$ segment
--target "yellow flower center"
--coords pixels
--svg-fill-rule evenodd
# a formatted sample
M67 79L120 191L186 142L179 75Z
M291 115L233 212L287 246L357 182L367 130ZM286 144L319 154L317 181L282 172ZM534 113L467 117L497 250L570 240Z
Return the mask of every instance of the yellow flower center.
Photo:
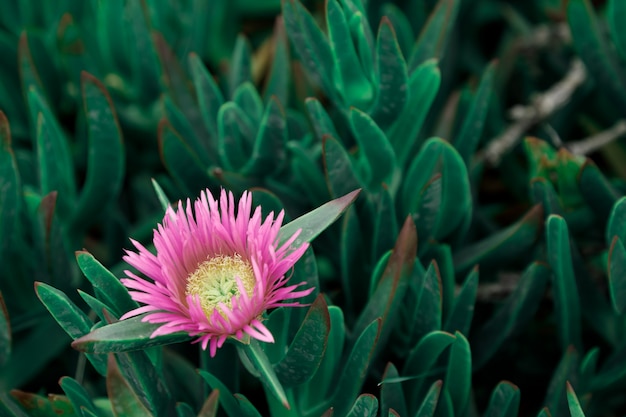
M209 318L217 308L221 315L224 315L218 307L220 303L224 303L228 308L232 308L232 297L241 295L236 278L240 279L247 294L251 297L256 281L253 270L250 263L242 259L240 255L236 254L232 256L227 256L219 255L201 263L193 273L187 278L186 291L186 295L198 296L203 310Z

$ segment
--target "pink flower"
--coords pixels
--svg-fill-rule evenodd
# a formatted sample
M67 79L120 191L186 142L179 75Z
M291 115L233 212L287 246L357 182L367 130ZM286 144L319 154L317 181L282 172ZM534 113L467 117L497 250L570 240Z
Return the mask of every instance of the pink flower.
M252 215L252 195L245 191L235 212L235 200L233 194L222 190L218 203L207 189L193 205L188 200L185 208L180 201L177 210L169 208L154 234L155 256L138 242L131 240L138 252L127 251L123 259L150 279L143 278L129 271L121 282L128 288L133 299L146 305L126 313L122 319L148 313L143 320L152 323L163 323L151 337L182 331L196 337L204 350L210 344L211 357L229 336L241 340L249 336L265 342L273 342L274 338L262 322L265 310L276 307L301 305L297 302L283 303L312 293L313 288L299 290L300 284L286 286L289 278L287 274L309 246L306 242L299 247L292 247L298 233L290 237L282 246L278 247L278 235L284 215L283 210L275 217L272 212L263 220L258 206Z

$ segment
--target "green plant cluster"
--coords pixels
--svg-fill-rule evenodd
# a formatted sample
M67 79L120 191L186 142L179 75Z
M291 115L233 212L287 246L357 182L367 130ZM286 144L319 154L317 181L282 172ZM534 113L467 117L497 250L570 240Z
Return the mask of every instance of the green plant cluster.
M613 416L626 411L626 149L619 139L626 123L626 4L621 0L411 0L264 0L201 1L145 0L33 1L3 1L0 13L0 416L133 416L401 416L420 417ZM196 198L201 189L220 190L222 186L238 194L249 189L264 212L286 209L287 229L305 225L316 234L341 217L315 240L293 271L292 280L316 286L303 308L279 308L269 312L266 323L277 342L257 345L248 356L227 343L213 359L181 334L149 338L156 326L133 319L117 321L125 312L138 307L119 280L127 267L120 261L130 237L147 245L168 201Z

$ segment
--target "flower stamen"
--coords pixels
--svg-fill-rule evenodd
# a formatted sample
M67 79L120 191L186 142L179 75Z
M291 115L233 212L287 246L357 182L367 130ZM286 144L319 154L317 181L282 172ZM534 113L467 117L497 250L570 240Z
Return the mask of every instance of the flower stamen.
M251 264L243 259L238 253L231 256L217 255L199 264L195 271L188 276L186 286L186 295L197 296L205 314L209 318L216 309L223 315L218 306L222 303L230 309L232 305L232 299L241 295L237 281L237 277L241 282L248 296L252 295L256 281Z

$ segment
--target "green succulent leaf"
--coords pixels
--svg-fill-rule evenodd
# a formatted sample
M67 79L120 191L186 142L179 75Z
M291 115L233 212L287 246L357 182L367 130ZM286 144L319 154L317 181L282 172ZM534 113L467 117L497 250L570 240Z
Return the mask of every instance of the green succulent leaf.
M472 361L469 343L463 334L455 331L455 339L450 348L450 354L443 389L449 394L454 415L464 415L469 401L472 382Z
M113 354L109 354L107 380L107 392L112 404L113 408L118 415L129 416L149 417L153 415L144 405L135 391L131 387L128 380L124 376L121 371Z
M379 338L381 327L381 319L376 319L365 328L354 344L341 371L338 375L338 380L333 398L333 406L337 415L346 415L358 394L364 382Z
M0 369L7 363L11 356L12 346L12 335L10 321L7 308L3 297L1 292L0 294Z
M626 60L626 31L623 30L622 23L626 17L626 5L624 2L617 0L609 0L607 6L607 18L610 31L611 37L621 55L622 59Z
M231 97L235 97L235 91L244 83L251 81L252 73L251 54L252 56L251 46L249 42L243 35L239 35L236 40L230 65L229 76L229 89L231 93Z
M567 6L567 16L572 35L573 44L579 55L595 80L612 100L620 107L626 106L626 98L622 92L626 87L621 71L617 64L617 58L606 41L589 0L571 0Z
M367 304L361 313L353 329L355 335L359 335L377 318L381 318L381 329L379 339L381 345L385 344L394 323L400 307L400 302L404 297L416 257L417 245L417 237L414 222L408 217L401 230L389 260L375 290Z
M226 170L237 171L242 168L249 159L256 134L256 130L250 118L238 104L234 102L226 102L220 109L218 113L218 151L221 163Z
M354 189L363 187L362 175L353 164L350 156L342 144L331 136L326 136L323 140L323 159L326 179L331 195L336 196L345 194Z
M376 397L370 394L361 394L356 400L354 404L351 409L346 416L349 417L376 417L378 412L378 401Z
M547 221L547 231L548 259L553 272L553 288L559 336L562 349L566 349L570 344L579 348L582 346L581 333L581 322L580 301L576 284L570 249L570 240L567 225L562 217L551 215Z
M194 52L189 55L189 65L199 107L204 124L207 130L214 139L218 137L217 117L219 109L224 103L224 98L217 84L200 59Z
M468 335L473 316L479 279L479 272L478 267L474 267L467 276L458 294L455 299L450 313L447 318L443 329L448 332L452 333L457 331L464 335Z
M164 165L177 183L186 190L186 194L197 194L197 191L205 188L213 183L206 170L197 156L190 147L183 139L172 127L167 120L163 120L160 124L158 134L160 155Z
M407 415L405 396L401 385L393 380L399 378L399 373L395 366L390 362L386 367L382 377L381 388L381 393L380 397L381 401L380 409L381 411L380 416L388 415L391 408L401 416ZM385 381L390 380L390 383Z
M252 151L251 157L241 171L245 175L264 175L269 174L279 169L286 159L286 151L287 131L286 120L280 104L274 96L269 101L262 119L256 137Z
M359 106L369 103L373 96L373 88L364 72L355 48L348 24L347 17L349 12L343 9L338 0L328 0L326 3L326 15L328 34L331 51L335 65L335 82L347 105L353 104Z
M284 24L284 19L280 18L276 20L273 34L274 54L272 65L269 75L265 84L264 93L265 102L268 102L271 97L275 96L279 103L287 103L289 96L289 84L292 76L290 69L289 52L289 47Z
M462 125L454 140L454 145L457 150L463 159L469 169L471 159L475 152L479 144L487 117L491 96L493 92L495 81L495 76L498 63L494 61L490 64L482 75L478 89L466 114Z
M205 401L200 411L196 417L216 417L218 408L219 402L220 391L218 389L214 389Z
M305 104L313 129L316 134L317 138L321 141L328 136L335 138L339 138L340 137L336 130L332 120L324 108L320 101L313 97L305 99Z
M279 381L286 387L302 384L310 380L318 370L326 349L330 332L330 316L326 302L323 296L319 295L310 308L288 349L284 357L277 363L273 365Z
M87 172L85 182L77 204L76 210L72 222L75 228L83 228L95 219L95 214L104 211L110 202L115 200L121 188L124 175L124 150L121 131L111 99L103 84L90 74L82 72L81 79L84 107L88 128L89 146Z
M399 162L398 165L402 167L413 157L412 150L419 141L417 139L426 118L429 113L440 86L441 80L441 74L436 60L430 60L425 62L421 65L410 75L408 85L408 98L404 108L395 121L389 128L387 132L387 136L394 149Z
M330 45L328 39L318 26L313 17L306 9L299 0L286 0L282 4L283 17L287 34L306 70L308 75L314 83L320 86L329 97L334 98L337 96L336 88L333 83L333 77L335 65Z
M577 176L581 193L584 199L600 219L608 219L614 205L620 197L619 193L604 176L593 162L587 159L582 166Z
M310 242L314 239L340 217L343 213L354 201L361 191L357 189L339 198L333 200L297 218L281 227L280 232L280 241L283 243L299 230L301 230L298 236L292 244L295 248L306 242Z
M191 338L186 332L179 332L155 337L151 338L152 333L162 325L160 324L153 324L141 321L144 316L138 316L132 318L109 324L99 328L75 340L72 345L76 350L92 353L124 352L144 349L153 346L159 346L191 340Z
M62 377L59 382L59 384L64 392L70 400L75 410L89 410L93 415L102 416L102 414L95 405L85 388L74 379L69 377Z
M373 120L383 129L391 125L404 108L408 98L408 78L406 61L403 56L391 22L387 17L383 17L379 27L376 45L377 75L377 82L378 90L375 101L369 113Z
M120 280L116 277L99 262L88 251L77 251L76 256L77 262L81 270L93 286L96 292L96 296L110 308L119 317L125 313L138 307L138 305L130 296L127 289L121 284Z
M448 350L450 346L454 344L456 340L455 335L440 331L433 331L422 338L417 345L410 353L405 363L402 374L416 378L405 382L405 393L407 400L407 408L411 416L412 410L416 410L418 405L418 400L426 397L430 385L434 379L441 379L434 376L440 373L437 371L437 364L444 351Z
M548 386L546 396L544 400L544 404L550 411L552 415L561 416L567 415L566 388L566 383L569 381L573 383L577 382L578 378L578 373L580 358L576 350L571 346L566 349L562 358L554 372L551 380Z
M608 269L609 291L610 296L613 307L618 314L622 314L626 309L626 249L623 244L621 239L617 236L615 236L609 250L608 263Z
M541 205L536 205L530 209L526 215L517 222L510 226L504 229L491 234L490 236L480 241L466 246L458 251L454 255L454 261L457 272L465 271L479 263L482 267L498 265L502 264L524 253L529 251L537 240L543 223L543 209Z
M366 182L373 188L378 188L384 183L390 185L392 184L394 175L396 170L396 160L393 148L384 133L370 117L365 113L353 107L350 111L350 121L354 136L359 146L359 151L362 155L360 163L364 167L363 171L367 173L365 177Z
M442 290L443 292L441 276L439 270L438 264L433 260L430 264L424 275L422 287L420 294L419 300L413 321L412 332L412 340L420 340L421 337L432 332L441 330L442 324Z
M571 417L586 417L580 403L572 386L568 381L567 383L567 399Z
M61 128L46 103L36 90L31 88L28 93L29 106L32 119L36 125L36 142L40 179L41 191L43 195L54 191L58 192L58 212L64 218L73 212L73 205L76 198L76 187L73 169L74 165L71 156L68 142Z
M0 243L3 255L12 235L21 207L21 195L20 197L21 183L16 161L11 142L11 135L9 123L4 113L0 110Z
M491 395L487 409L484 414L484 417L517 417L520 401L520 392L518 387L507 381L501 381L494 390Z
M626 236L626 197L621 197L613 206L609 218L606 230L605 238L606 244L610 246L615 237L622 239Z
M474 369L480 369L499 349L502 344L512 335L523 327L534 315L542 298L550 275L550 271L545 263L534 262L528 266L522 275L514 291L504 302L497 312L474 334L472 341Z
M219 391L219 403L224 409L229 416L256 417L261 415L251 406L243 406L243 397L233 395L229 389L217 378L208 372L200 370L199 373L209 386L216 391Z
M439 0L437 5L433 11L421 32L411 54L409 62L409 72L413 73L414 70L425 61L431 58L435 58L439 60L443 57L448 41L450 34L455 26L455 23L461 1L457 0Z
M404 212L413 214L416 219L416 223L421 239L427 241L431 239L440 240L451 234L458 227L462 224L466 216L471 213L472 201L468 173L466 166L460 156L450 144L439 138L431 138L424 145L417 156L411 164L405 178L401 192Z
M434 382L427 392L417 410L415 417L433 417L438 404L441 391L443 386L442 379Z
M74 339L81 337L89 332L92 324L86 314L81 310L62 292L44 283L39 282L35 284L35 289L38 297L62 328Z

